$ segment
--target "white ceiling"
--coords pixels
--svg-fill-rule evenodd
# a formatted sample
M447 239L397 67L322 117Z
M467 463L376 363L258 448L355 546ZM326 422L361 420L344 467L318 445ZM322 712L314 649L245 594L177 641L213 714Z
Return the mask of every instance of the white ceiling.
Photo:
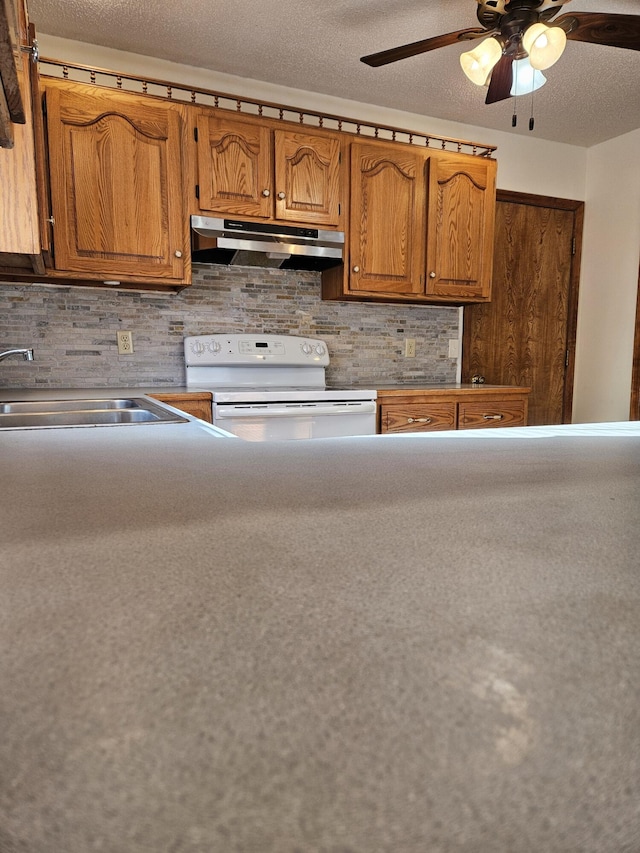
M588 147L640 127L640 52L569 41L562 59L545 73L549 82L534 95L535 130L528 132L531 97L517 98L519 122L515 131L511 126L514 99L486 106L483 91L468 81L460 69L458 56L470 47L454 45L376 69L363 65L359 56L467 27L478 26L475 0L181 0L156 0L150 4L134 0L29 0L30 17L39 32L249 78L467 124ZM592 11L640 14L640 0L573 0L563 11Z

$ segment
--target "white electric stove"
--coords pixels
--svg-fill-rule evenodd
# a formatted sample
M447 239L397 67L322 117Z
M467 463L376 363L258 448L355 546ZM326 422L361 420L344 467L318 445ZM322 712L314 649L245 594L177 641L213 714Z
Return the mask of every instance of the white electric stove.
M213 398L212 411L214 425L242 438L253 441L320 438L376 434L376 390L326 388L325 371L330 362L327 344L319 339L286 335L234 334L211 334L186 337L184 343L187 388L212 392Z

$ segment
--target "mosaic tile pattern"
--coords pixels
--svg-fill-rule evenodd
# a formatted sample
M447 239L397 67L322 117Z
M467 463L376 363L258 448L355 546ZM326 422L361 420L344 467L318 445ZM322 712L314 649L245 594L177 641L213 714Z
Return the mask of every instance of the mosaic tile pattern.
M158 387L184 384L183 336L187 335L232 332L297 334L325 339L332 359L326 376L330 385L378 385L402 382L446 383L456 381L456 360L448 357L448 339L458 337L458 309L448 307L325 302L321 301L319 273L253 268L194 266L193 285L178 294L140 293L95 288L0 284L0 350L18 346L33 346L35 359L33 364L10 358L0 363L0 388L109 387ZM116 332L120 329L133 331L134 354L122 356L117 353ZM416 357L410 360L403 357L404 338L416 339Z

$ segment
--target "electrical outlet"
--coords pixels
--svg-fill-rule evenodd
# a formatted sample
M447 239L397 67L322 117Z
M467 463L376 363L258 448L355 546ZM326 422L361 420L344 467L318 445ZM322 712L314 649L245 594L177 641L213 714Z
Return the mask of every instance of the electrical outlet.
M132 354L134 350L133 344L132 331L118 331L116 336L118 349L118 353L121 355L127 355Z
M415 339L405 339L405 358L414 358L416 354L416 343Z
M459 354L459 339L449 339L448 344L448 358L458 358Z

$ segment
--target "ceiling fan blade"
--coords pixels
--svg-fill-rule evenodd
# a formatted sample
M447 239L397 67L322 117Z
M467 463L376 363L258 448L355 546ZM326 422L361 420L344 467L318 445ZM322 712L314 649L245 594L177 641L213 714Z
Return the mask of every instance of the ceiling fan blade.
M372 67L377 67L456 43L466 38L487 34L488 30L476 28L467 28L450 33L404 45L362 57L360 61Z
M490 104L510 97L513 80L513 68L514 54L504 54L493 69L485 103Z
M567 39L633 50L640 50L640 16L609 13L600 13L576 12L562 15L554 21L553 25L562 27L567 34Z

